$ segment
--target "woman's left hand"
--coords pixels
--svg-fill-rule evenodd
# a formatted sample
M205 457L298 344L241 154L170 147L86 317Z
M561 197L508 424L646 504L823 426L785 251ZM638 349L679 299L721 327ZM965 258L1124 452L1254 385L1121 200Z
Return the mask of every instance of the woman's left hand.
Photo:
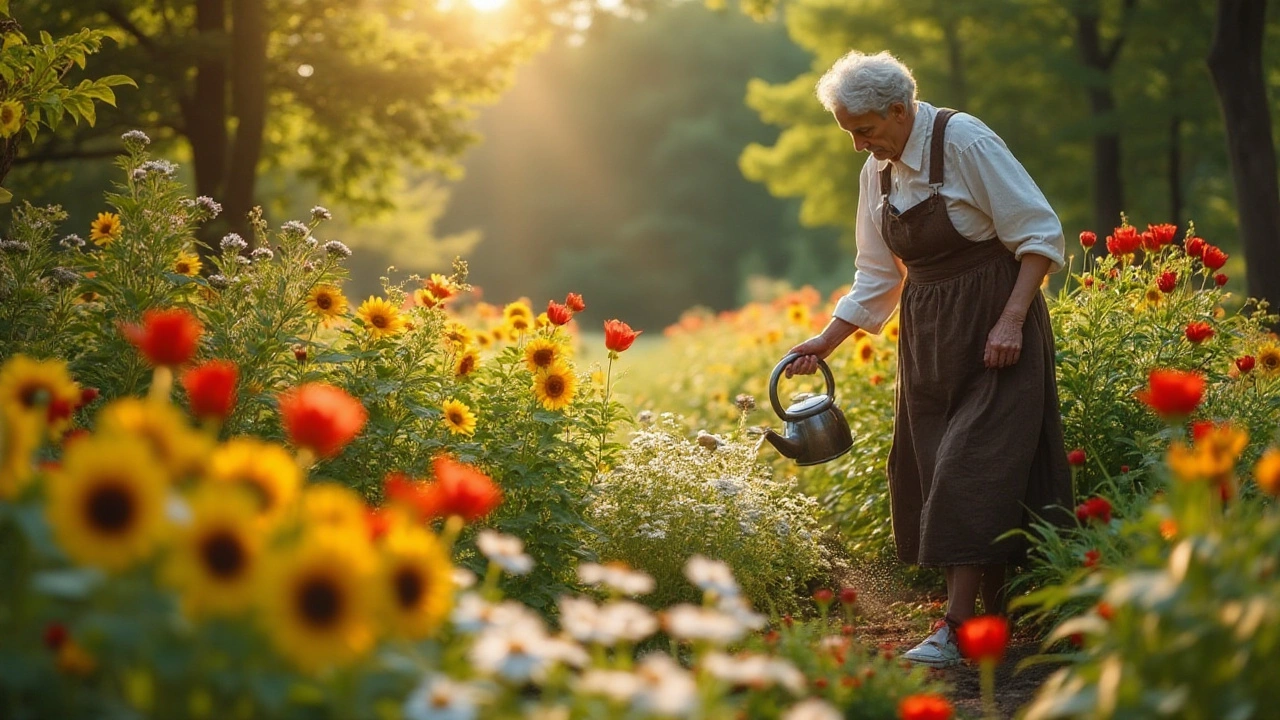
M989 334L984 352L984 365L988 368L1001 368L1011 366L1017 362L1021 354L1023 332L1022 331L1023 320L1003 313Z

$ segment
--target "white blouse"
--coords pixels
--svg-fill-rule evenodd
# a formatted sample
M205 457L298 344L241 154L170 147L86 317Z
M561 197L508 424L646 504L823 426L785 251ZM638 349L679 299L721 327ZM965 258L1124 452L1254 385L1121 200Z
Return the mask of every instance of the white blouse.
M1042 192L1000 138L977 118L963 113L954 115L946 125L944 179L941 191L952 225L964 237L976 243L997 237L1020 259L1029 252L1050 258L1052 273L1065 265L1065 242L1061 224ZM920 101L908 141L898 161L879 161L870 155L860 173L856 234L856 272L851 291L839 300L832 315L872 333L879 333L898 304L907 269L886 245L881 232L882 202L879 173L886 165L893 164L889 201L900 211L905 211L930 196L928 157L937 108Z

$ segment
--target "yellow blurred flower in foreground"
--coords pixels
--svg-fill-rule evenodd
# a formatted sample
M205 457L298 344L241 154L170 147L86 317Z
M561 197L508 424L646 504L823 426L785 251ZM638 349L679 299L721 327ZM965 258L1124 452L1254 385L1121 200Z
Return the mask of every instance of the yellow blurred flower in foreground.
M304 520L309 528L321 527L359 535L367 531L367 508L362 498L353 490L346 486L327 482L308 485L303 492L302 505Z
M9 413L0 407L0 500L13 500L21 494L33 475L32 456L40 443L40 435L38 426L34 418Z
M1261 490L1272 496L1280 496L1280 448L1273 447L1266 450L1255 465L1253 473L1255 481Z
M391 303L384 299L371 296L358 307L357 314L365 323L366 329L375 340L398 334L404 331L405 325L404 319L396 308Z
M107 246L121 237L123 229L121 218L116 213L102 212L91 222L90 231L90 239L96 244L103 247Z
M398 522L381 541L382 571L380 586L384 608L380 615L391 634L408 639L420 638L431 634L440 624L450 609L452 598L452 567L445 549L432 534L420 526Z
M248 609L255 599L263 554L263 543L254 500L250 494L237 488L214 487L205 485L190 498L191 520L179 532L169 554L166 579L180 590L184 611L191 617L238 614Z
M123 398L108 405L98 414L98 430L136 436L145 441L155 456L168 471L173 482L202 474L214 444L214 440L192 428L186 416L172 405L147 401L136 398Z
M150 556L166 530L165 506L169 489L167 478L146 446L139 439L113 434L82 438L69 446L60 468L49 477L47 515L60 547L76 562L110 571L121 571Z
M236 484L246 490L255 498L258 517L268 526L273 525L282 518L297 495L302 482L302 474L292 455L284 447L253 438L244 437L230 440L215 451L210 459L208 477L212 482Z
M72 379L65 362L61 360L37 360L18 354L9 359L0 369L0 412L4 412L9 417L30 419L39 426L48 428L52 437L58 436L69 424L75 407L80 402L80 388Z
M1180 442L1173 443L1168 450L1167 463L1177 478L1185 482L1202 481L1223 481L1229 478L1233 472L1236 461L1247 444L1248 436L1246 432L1228 425L1216 425L1200 432L1190 448Z
M557 363L551 367L535 373L533 391L537 399L545 409L555 411L560 410L571 404L577 386L577 378L571 367L564 363Z
M466 404L451 398L444 402L442 407L444 423L452 434L472 435L475 431L477 422L474 413Z
M366 537L332 530L314 530L305 534L296 545L276 552L268 561L262 585L261 605L265 630L278 651L302 670L314 672L330 667L348 664L360 658L373 644L374 577L377 569L376 558Z

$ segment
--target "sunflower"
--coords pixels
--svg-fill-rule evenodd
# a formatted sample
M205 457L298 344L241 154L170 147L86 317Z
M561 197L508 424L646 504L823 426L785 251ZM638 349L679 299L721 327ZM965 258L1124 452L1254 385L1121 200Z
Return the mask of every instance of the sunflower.
M865 365L873 362L876 356L876 350L870 338L864 336L855 343L854 352L854 359L856 364Z
M514 318L520 317L525 319L528 323L532 323L534 319L534 315L532 309L527 303L520 301L516 301L505 306L503 310L503 317L505 321L509 322Z
M263 540L259 528L254 498L246 492L204 486L190 499L191 521L180 532L170 552L166 569L166 579L180 590L184 611L190 616L237 614L247 609L254 600L263 556Z
M492 343L496 345L506 341L509 339L509 334L505 326L497 326L489 330L489 333Z
M386 300L371 296L360 305L357 311L358 316L364 321L367 330L375 340L401 333L405 328L404 319L394 305Z
M459 355L455 361L453 368L454 376L459 378L468 376L475 371L479 364L480 358L477 350L467 350Z
M95 244L105 247L121 237L123 227L120 217L114 213L102 212L91 222L90 233L90 238Z
M787 306L786 313L787 320L792 324L801 327L808 327L810 320L810 311L807 305L799 303L792 303Z
M495 342L493 335L489 332L485 331L475 332L472 341L476 348L481 349L486 349L492 346Z
M136 398L126 398L112 402L99 413L96 424L99 429L140 438L145 442L175 482L202 474L215 441L192 428L185 415L168 403L155 403Z
M1257 361L1259 367L1263 373L1269 376L1280 374L1280 347L1274 344L1270 344L1262 347L1258 350Z
M571 404L577 384L577 378L571 367L564 363L558 363L535 374L533 389L535 396L545 409L554 411L563 409Z
M321 284L312 288L307 297L307 307L313 313L319 316L326 322L345 315L348 308L348 301L337 286L327 284Z
M32 456L40 443L39 425L35 418L22 414L10 412L0 407L0 500L12 500L19 497L32 476Z
M895 343L898 341L900 334L900 323L899 318L895 316L884 327L882 333L889 341Z
M358 536L367 532L366 516L367 508L362 498L351 488L333 483L317 483L306 487L303 493L301 504L304 518L309 528L324 528L336 530Z
M202 264L197 254L182 251L178 256L177 260L175 261L173 269L176 274L193 277L199 274L202 268Z
M452 594L452 567L445 549L430 532L417 525L400 524L390 530L381 544L382 570L379 586L384 606L381 616L392 634L408 639L417 639L431 634L439 625L450 609Z
M8 100L0 104L0 138L8 138L21 130L25 114L23 103L13 100Z
M567 352L565 347L549 339L540 337L531 341L525 346L524 355L525 362L531 372L537 372L548 368L566 359Z
M165 516L167 477L146 445L137 438L108 433L77 440L67 450L61 466L51 477L48 486L48 519L59 545L73 561L111 571L122 570L149 556L156 547L166 527Z
M430 308L435 307L438 301L432 293L424 288L420 288L413 291L412 296L415 306Z
M374 638L373 612L376 595L371 581L376 577L376 558L368 542L354 542L350 534L334 530L306 532L297 545L278 552L269 559L261 590L264 627L278 651L303 670L316 672L335 665L344 665L359 659L372 645Z
M0 366L0 411L11 417L24 417L39 418L55 437L69 425L72 414L80 399L80 390L69 374L66 363L60 360L35 360L19 353Z
M446 426L452 434L472 435L476 428L476 417L470 408L465 404L450 397L443 404L442 408L444 421Z
M253 438L233 438L215 450L209 461L208 477L211 481L237 484L249 490L256 500L258 516L266 526L274 525L283 515L298 494L303 475L293 457L283 447Z
M509 334L509 337L516 341L522 335L533 328L533 318L519 315L507 318L505 326Z
M446 325L442 331L442 337L456 348L467 348L472 342L474 333L467 326L460 322L451 320Z

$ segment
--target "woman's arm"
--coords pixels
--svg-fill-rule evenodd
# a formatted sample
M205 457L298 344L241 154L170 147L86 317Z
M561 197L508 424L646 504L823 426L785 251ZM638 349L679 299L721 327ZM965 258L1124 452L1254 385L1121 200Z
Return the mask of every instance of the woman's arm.
M1000 368L1015 364L1019 358L1022 346L1022 328L1030 305L1048 273L1052 261L1044 255L1028 253L1022 256L1018 277L1005 307L995 325L989 333L984 353L984 365L989 368Z

